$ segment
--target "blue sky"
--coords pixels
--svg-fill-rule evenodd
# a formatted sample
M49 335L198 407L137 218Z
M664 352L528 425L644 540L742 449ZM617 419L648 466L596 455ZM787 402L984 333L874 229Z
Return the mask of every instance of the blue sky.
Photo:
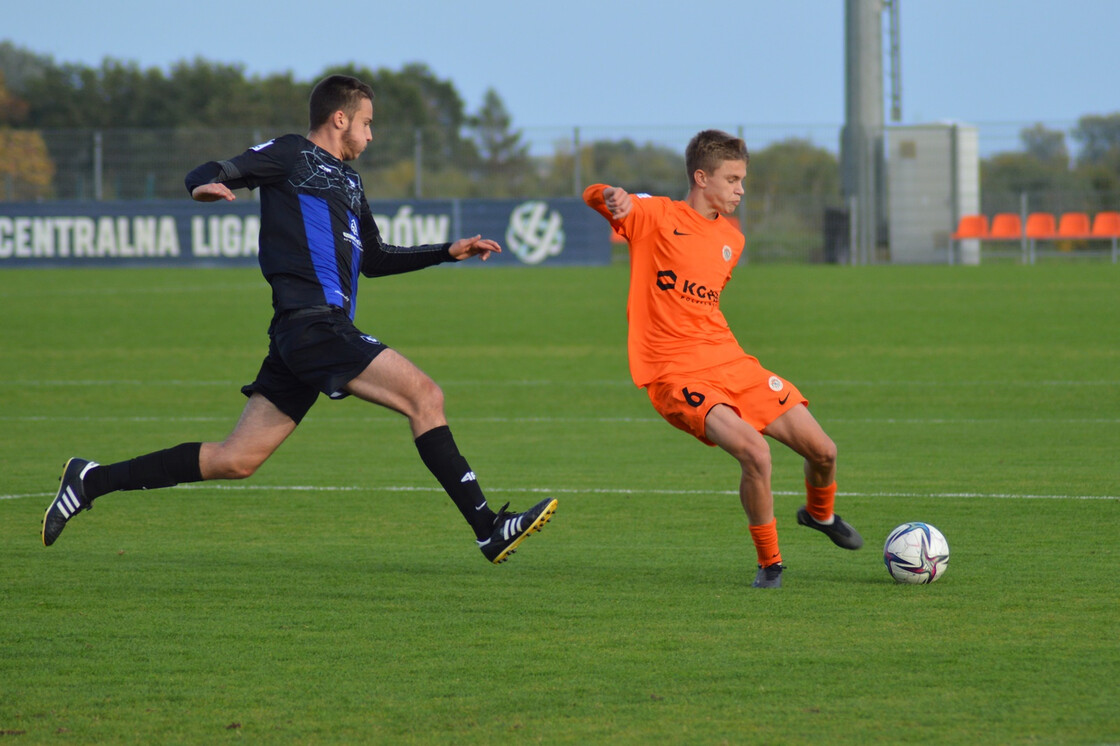
M558 137L578 126L590 137L624 131L636 139L683 140L701 126L744 127L749 141L802 135L831 148L844 117L844 0L742 0L710 5L701 17L692 3L662 1L504 0L313 3L286 0L252 3L202 1L188 4L113 0L79 4L70 0L6 3L0 37L59 61L96 65L107 56L165 70L177 61L196 58L242 64L250 75L290 70L299 79L312 80L328 65L348 62L395 69L409 62L426 62L439 77L452 80L472 112L490 86L502 96L518 127L532 140ZM1082 115L1120 112L1120 0L901 0L903 125L951 120L980 126L982 151L1015 149L1019 130L1036 122L1067 129Z

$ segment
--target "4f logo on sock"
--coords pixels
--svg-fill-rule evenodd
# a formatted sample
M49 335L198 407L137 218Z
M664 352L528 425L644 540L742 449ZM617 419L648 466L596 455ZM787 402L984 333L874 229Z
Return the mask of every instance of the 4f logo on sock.
M473 471L469 471L461 478L461 483L465 483L473 481L477 481L476 475Z

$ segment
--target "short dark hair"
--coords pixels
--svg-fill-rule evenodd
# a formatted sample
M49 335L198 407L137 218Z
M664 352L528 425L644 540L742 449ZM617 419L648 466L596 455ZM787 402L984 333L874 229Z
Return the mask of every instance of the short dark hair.
M695 183L694 174L698 169L710 173L718 169L721 163L728 160L739 160L749 164L749 154L744 141L721 130L709 129L700 132L693 137L687 145L685 153L686 167L690 186Z
M360 106L362 99L368 99L372 102L374 95L372 87L355 77L336 74L325 78L315 85L309 100L309 129L314 130L326 123L335 112L340 110L349 117L353 116Z

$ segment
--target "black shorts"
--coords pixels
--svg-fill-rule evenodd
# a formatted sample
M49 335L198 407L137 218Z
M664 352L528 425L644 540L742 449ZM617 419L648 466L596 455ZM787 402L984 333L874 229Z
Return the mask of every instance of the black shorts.
M319 306L280 313L274 319L269 331L270 340L269 351L254 382L241 388L246 397L259 392L298 424L310 409L321 392L335 399L349 395L341 389L359 375L387 346L356 328L346 312L330 306Z

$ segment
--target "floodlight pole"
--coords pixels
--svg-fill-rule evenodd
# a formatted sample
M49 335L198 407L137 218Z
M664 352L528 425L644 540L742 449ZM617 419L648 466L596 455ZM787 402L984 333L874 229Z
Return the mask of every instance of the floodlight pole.
M901 54L900 49L900 0L884 0L889 13L890 63L890 73L891 121L896 123L901 122L902 116Z
M573 196L577 197L582 195L582 168L580 130L579 125L573 128L572 142L573 152Z
M423 140L422 130L419 128L414 129L414 197L419 200L422 196Z
M846 203L856 206L848 218L854 223L852 232L858 241L851 248L861 263L875 263L881 223L885 214L885 197L882 185L885 166L883 151L884 119L882 61L882 22L883 0L845 0L845 122L841 138L841 163L843 196Z
M93 199L100 202L103 198L103 139L101 130L93 132L93 170L92 177Z

